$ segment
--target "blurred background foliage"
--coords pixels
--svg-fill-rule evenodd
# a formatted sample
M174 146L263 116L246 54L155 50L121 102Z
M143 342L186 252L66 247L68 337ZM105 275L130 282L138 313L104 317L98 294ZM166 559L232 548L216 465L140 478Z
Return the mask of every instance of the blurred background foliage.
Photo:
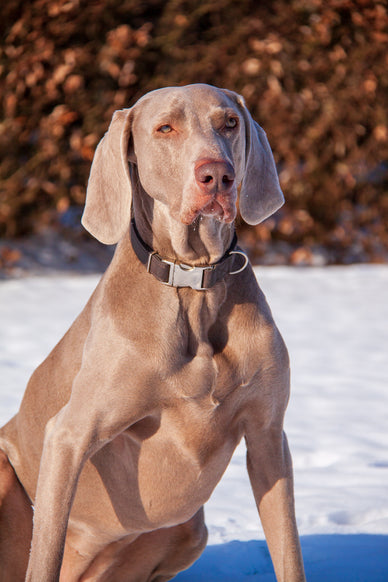
M360 0L274 0L270 2L251 0L7 0L1 6L0 85L0 236L10 238L39 232L44 228L64 229L78 225L94 149L106 130L114 110L129 106L146 91L164 86L203 82L235 90L243 95L254 118L265 128L273 149L287 203L281 211L258 227L249 229L239 220L239 234L255 263L321 264L388 261L388 126L387 115L388 87L388 22L386 1Z

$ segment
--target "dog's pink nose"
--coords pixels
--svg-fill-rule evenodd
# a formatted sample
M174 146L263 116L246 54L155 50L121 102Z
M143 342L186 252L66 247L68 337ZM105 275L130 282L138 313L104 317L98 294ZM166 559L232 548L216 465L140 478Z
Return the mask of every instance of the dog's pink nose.
M231 189L234 183L235 177L235 173L232 165L226 161L208 161L206 160L198 162L195 168L195 178L202 191L207 194L214 195L218 193L228 193Z

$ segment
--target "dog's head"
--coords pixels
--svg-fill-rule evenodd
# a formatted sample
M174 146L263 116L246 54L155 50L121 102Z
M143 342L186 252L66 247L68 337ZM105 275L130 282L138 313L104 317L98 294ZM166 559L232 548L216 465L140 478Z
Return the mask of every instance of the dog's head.
M248 224L257 224L275 212L284 202L271 150L264 132L250 116L242 97L231 91L200 84L160 89L144 95L132 108L115 112L108 131L97 147L91 170L87 191L86 204L82 221L86 229L103 243L114 244L127 232L131 214L132 191L143 192L166 207L172 217L187 225L192 224L199 215L230 224L235 218L238 188L241 184L239 205L242 217Z

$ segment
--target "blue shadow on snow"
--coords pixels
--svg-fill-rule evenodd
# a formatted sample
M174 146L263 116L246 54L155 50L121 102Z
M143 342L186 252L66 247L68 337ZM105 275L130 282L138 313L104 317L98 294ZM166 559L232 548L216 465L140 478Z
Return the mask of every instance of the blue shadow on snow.
M301 537L301 541L306 573L307 582L388 582L388 536L363 534L355 535L314 535ZM173 582L247 582L251 581L266 582L276 582L268 550L264 541L252 541L246 542L235 541L220 545L208 546L200 558L192 567L176 576Z

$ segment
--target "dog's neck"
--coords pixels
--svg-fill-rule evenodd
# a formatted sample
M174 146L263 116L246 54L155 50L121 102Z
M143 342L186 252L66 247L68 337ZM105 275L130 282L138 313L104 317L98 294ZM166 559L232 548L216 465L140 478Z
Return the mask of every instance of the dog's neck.
M145 195L138 197L134 197L133 210L137 228L142 239L161 256L167 259L195 266L206 265L216 263L225 253L232 241L234 233L233 224L227 224L212 218L199 216L192 225L186 225L172 217L166 205Z

